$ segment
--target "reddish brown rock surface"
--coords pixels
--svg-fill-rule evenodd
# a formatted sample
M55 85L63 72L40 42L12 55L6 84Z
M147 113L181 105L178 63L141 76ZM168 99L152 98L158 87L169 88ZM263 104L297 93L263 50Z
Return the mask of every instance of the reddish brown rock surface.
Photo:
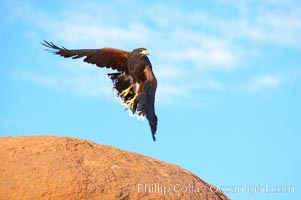
M207 199L211 200L218 199L228 199L225 195L220 192L215 192L216 188L205 182L190 172L175 165L166 163L149 157L107 146L80 139L68 137L44 136L26 136L22 137L0 137L0 199L53 199L57 200L62 199L130 199Z

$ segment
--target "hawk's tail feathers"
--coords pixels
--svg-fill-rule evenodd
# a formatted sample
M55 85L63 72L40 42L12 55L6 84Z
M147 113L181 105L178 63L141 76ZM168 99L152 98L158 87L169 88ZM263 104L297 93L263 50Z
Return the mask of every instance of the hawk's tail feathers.
M155 113L155 106L154 108L155 100L155 96L154 91L150 82L148 81L147 80L144 84L143 93L138 96L136 110L138 113L138 115L142 115L143 116L145 115L149 123L151 129L152 135L154 141L156 140L155 136L157 129L157 121L158 121L157 117Z

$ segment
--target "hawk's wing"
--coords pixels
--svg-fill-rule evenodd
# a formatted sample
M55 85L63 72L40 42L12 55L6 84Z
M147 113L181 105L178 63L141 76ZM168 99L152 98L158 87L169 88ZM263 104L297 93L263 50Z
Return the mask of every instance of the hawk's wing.
M105 67L114 69L121 72L128 72L127 67L127 62L130 52L118 49L112 48L90 49L85 49L71 50L67 49L64 47L59 47L54 44L51 42L44 41L43 45L51 49L53 49L55 54L62 56L66 58L70 58L75 59L85 57L84 61L88 63L95 64L99 67Z

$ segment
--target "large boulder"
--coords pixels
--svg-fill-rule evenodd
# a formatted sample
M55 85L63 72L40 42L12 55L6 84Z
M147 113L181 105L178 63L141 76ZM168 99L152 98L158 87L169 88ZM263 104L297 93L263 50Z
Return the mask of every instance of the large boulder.
M0 199L51 199L58 200L73 199L159 199L228 199L224 194L216 190L216 188L202 180L192 173L178 166L161 161L145 156L122 150L109 146L97 144L86 140L68 137L46 136L25 136L21 137L0 137Z

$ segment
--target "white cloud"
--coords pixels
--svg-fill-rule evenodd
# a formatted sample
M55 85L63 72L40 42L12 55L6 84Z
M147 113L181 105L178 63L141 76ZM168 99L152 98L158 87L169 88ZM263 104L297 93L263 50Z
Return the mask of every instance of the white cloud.
M53 40L60 41L64 41L65 44L70 45L79 46L84 46L88 44L93 45L94 48L99 48L99 46L110 46L121 48L128 48L132 46L148 42L148 32L147 28L140 24L130 24L128 28L123 28L112 26L107 26L99 24L87 23L83 22L74 24L71 19L70 21L62 21L64 22L56 21L51 23L44 27L45 32L48 32L50 36ZM133 44L128 44L130 40ZM142 34L136 34L140 32Z
M91 97L96 98L103 97L107 98L108 97L112 97L113 95L111 82L104 72L96 69L90 69L88 68L84 69L79 66L73 67L75 66L65 67L60 66L57 72L51 73L45 73L29 71L20 71L20 78L29 82L35 84L42 86L46 86L55 90L62 92L67 92L78 95Z
M241 84L237 87L235 89L236 91L257 92L270 89L276 89L287 84L289 84L293 83L299 78L300 74L300 70L294 69L290 69L290 70L274 73L261 75L257 75L253 77Z
M209 89L215 91L223 91L225 88L225 84L224 84L219 81L212 79L208 79L204 84L208 90Z
M283 78L281 76L277 75L263 75L261 76L253 77L250 81L246 83L245 88L246 90L251 91L256 91L279 86L283 82Z
M158 65L153 69L156 74L157 78L168 81L172 81L179 78L182 79L188 77L189 75L188 71L183 67L181 68L177 66L172 66L169 64L162 64L158 63ZM156 62L155 64L157 64Z
M239 2L230 0L221 1L225 3L230 7L234 7L240 17L235 16L231 16L225 19L217 18L216 23L217 27L224 36L232 40L246 39L250 42L265 44L270 44L286 46L292 48L300 49L301 39L299 36L301 31L301 14L299 9L301 5L299 1L271 1L267 0L263 1L243 1Z
M208 68L210 67L226 69L231 69L235 68L236 64L236 57L228 50L221 48L220 49L212 47L206 47L202 46L204 47L189 47L186 49L180 49L172 51L168 53L168 59L172 60L175 62L179 61L191 63L199 68Z
M150 51L150 58L153 64L154 70L159 80L158 99L164 100L177 99L172 97L189 98L193 99L197 96L196 91L209 90L214 92L229 91L233 88L241 88L241 90L258 91L279 86L289 80L278 75L271 74L255 77L250 80L241 80L245 83L230 86L225 84L222 78L216 78L214 73L238 71L250 60L264 54L261 45L270 44L300 49L301 43L300 35L301 31L301 16L297 6L289 3L266 1L243 1L243 2L220 0L228 11L239 9L236 13L225 16L216 14L201 8L188 11L179 7L168 5L161 2L146 6L144 2L136 4L134 9L130 3L126 12L119 9L127 3L119 1L105 4L78 1L66 7L61 7L55 13L48 10L39 9L27 3L15 1L9 6L12 11L12 15L32 27L27 34L29 39L40 38L51 40L59 45L63 45L68 48L96 48L108 46L129 50L138 46L146 46ZM74 72L75 68L82 66L70 60L70 65L78 65L62 72L62 67L54 68L51 74L28 72L23 76L26 80L54 88L60 89L64 85L66 90L72 90L76 93L88 96L105 96L113 91L107 89L112 87L104 72L85 72L86 68L78 73ZM257 74L254 68L251 74Z

